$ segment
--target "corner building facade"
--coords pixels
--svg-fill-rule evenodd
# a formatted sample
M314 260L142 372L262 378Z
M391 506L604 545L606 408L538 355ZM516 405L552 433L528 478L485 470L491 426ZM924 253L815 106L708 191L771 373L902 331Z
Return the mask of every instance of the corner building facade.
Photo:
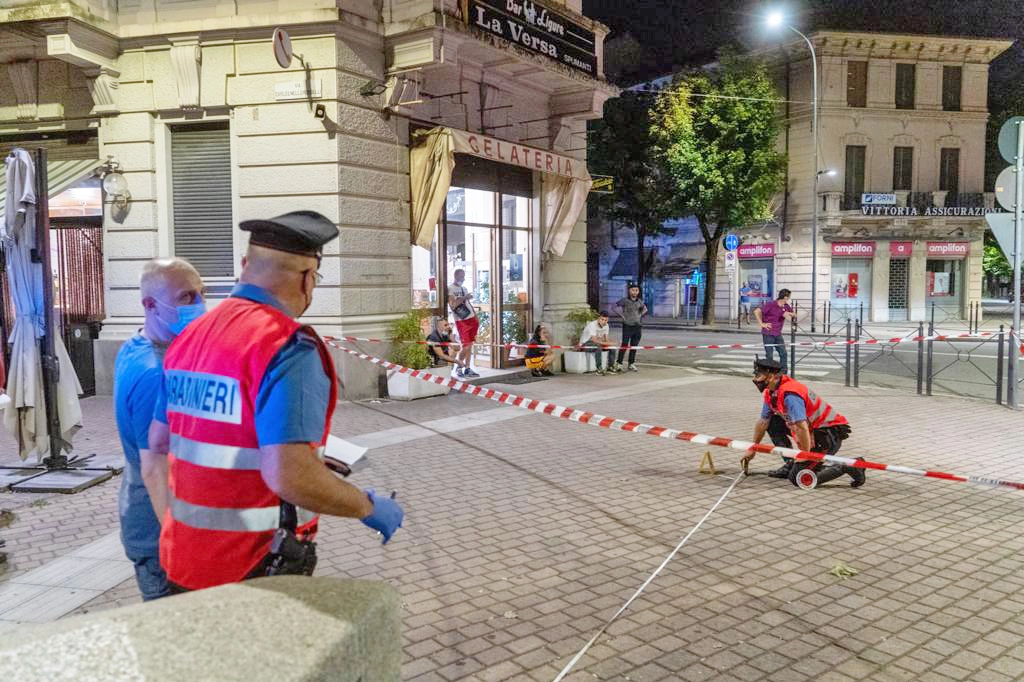
M102 328L95 343L96 390L107 391L117 346L142 325L137 279L146 260L179 255L198 265L214 306L232 290L248 242L238 222L303 209L317 210L338 224L340 238L327 246L320 273L325 276L303 321L327 335L383 337L390 322L416 306L444 311L444 285L461 268L495 339L516 335L542 320L560 330L565 312L586 302L585 216L566 205L586 180L585 127L615 91L603 79L603 41L608 29L581 15L581 0L252 0L73 0L61 3L12 0L0 12L0 148L47 146L52 178L89 166L69 185L87 185L93 168L109 161L125 176L127 194L102 197ZM456 141L447 152L455 162L445 201L422 190L425 176L409 177L412 150L440 136ZM376 394L377 373L346 357L337 358L348 398ZM276 26L287 30L295 57L286 69L277 63L271 33ZM477 360L496 367L516 360L495 352ZM74 168L53 165L68 159L78 162ZM423 222L430 222L434 233L424 238Z
M718 267L716 311L720 319L736 319L739 287L758 284L766 297L787 287L801 304L801 318L809 318L812 272L811 210L818 212L817 277L817 319L841 320L862 315L865 322L928 320L934 305L936 322L964 318L982 296L982 261L986 211L995 210L994 195L984 185L989 63L1010 47L1010 41L951 37L822 31L809 36L816 49L819 73L819 124L817 153L811 136L812 62L806 44L799 39L783 44L781 52L765 53L778 75L779 91L789 103L780 106L784 124L777 148L788 155L787 185L773 223L737 231L742 240L735 270ZM815 173L814 152L818 154L817 202L810 206Z

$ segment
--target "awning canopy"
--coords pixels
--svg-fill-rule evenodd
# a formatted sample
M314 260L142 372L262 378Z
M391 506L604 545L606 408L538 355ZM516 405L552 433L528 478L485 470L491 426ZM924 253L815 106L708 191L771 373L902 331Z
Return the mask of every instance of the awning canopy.
M49 193L49 197L53 197L59 194L85 177L89 176L102 163L96 159L77 159L75 160L49 160L47 166ZM0 216L4 213L6 202L6 177L0 174Z
M422 135L418 144L410 150L410 170L412 209L411 242L428 249L450 186L456 153L466 154L542 173L543 209L545 234L542 251L559 256L563 254L573 229L585 208L592 181L583 161L549 151L461 130L437 127Z

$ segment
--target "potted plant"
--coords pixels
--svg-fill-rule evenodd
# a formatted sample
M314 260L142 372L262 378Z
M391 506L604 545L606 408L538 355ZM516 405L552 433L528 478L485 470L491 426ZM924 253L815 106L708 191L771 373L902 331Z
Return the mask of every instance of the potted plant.
M426 345L419 342L426 341L421 326L429 311L414 309L391 323L389 330L389 336L391 343L390 361L409 368L420 370L427 369L431 364ZM449 386L435 384L392 369L387 371L388 397L399 400L411 400L447 394L450 390ZM448 378L452 369L448 366L431 369L430 373Z
M562 354L563 364L563 371L570 373L585 373L596 370L596 360L593 353L579 351L567 350ZM586 324L598 318L598 312L587 306L583 306L572 310L566 315L566 319L572 326L571 345L575 346L579 344L581 335Z

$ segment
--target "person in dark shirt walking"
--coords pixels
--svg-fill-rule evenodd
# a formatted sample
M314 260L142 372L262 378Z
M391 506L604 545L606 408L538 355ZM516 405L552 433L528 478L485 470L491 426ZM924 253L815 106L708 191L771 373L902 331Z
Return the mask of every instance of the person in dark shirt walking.
M782 332L785 321L795 318L793 310L789 303L791 292L787 289L781 289L776 300L768 302L754 310L755 317L760 325L766 357L770 362L773 358L773 352L778 352L780 366L782 374L788 374L786 347Z

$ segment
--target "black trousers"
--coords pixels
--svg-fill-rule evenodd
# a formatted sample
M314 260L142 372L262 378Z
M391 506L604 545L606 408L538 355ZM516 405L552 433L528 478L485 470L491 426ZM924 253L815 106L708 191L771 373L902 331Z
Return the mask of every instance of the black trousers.
M843 441L849 436L850 430L849 426L843 426L819 428L812 432L813 446L813 451L831 455L837 454ZM786 422L781 416L773 414L768 424L768 434L773 444L780 447L795 447L790 439L791 432Z
M625 346L637 346L641 340L642 330L641 325L629 325L623 324L622 329L622 337L621 346L618 352L616 364L621 364L626 353ZM629 364L634 364L636 355L636 349L629 349Z

